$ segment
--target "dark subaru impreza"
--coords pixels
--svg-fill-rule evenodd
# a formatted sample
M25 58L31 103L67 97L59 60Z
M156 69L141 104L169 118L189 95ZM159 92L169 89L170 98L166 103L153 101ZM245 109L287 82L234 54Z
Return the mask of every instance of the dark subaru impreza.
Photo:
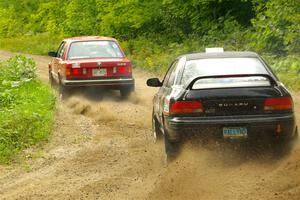
M148 79L147 85L153 87L161 87L153 99L153 134L155 139L160 135L164 135L165 147L167 156L172 156L177 150L182 137L192 133L198 135L209 134L221 139L254 141L254 142L266 140L271 142L286 143L298 137L297 127L295 121L292 96L282 83L279 80L265 61L258 54L251 52L214 52L212 53L200 53L183 55L174 60L170 66L165 76L163 82L156 78Z

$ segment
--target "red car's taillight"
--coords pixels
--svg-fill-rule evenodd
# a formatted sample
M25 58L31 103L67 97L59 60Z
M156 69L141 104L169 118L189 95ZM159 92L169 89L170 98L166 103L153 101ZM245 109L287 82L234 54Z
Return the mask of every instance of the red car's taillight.
M271 111L276 110L274 111L283 110L292 110L293 108L293 101L291 97L281 97L279 98L267 98L264 103L264 110L267 111Z
M173 103L172 102L170 109L170 114L180 114L197 113L201 113L205 110L204 109L202 102L198 101L178 101Z
M71 74L71 69L70 68L66 68L65 74L66 76L70 76Z
M125 66L120 67L118 69L119 73L126 73L127 70Z
M72 71L72 75L75 75L76 76L81 74L81 69L79 68L73 68Z

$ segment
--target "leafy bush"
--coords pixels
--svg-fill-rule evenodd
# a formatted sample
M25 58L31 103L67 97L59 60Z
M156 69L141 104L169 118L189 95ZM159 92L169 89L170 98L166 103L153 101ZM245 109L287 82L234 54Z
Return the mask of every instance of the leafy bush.
M10 58L7 62L3 63L3 68L5 69L1 71L2 74L0 74L1 77L11 81L29 81L35 78L36 78L36 66L35 62L31 59L26 58L25 56L17 55L17 56Z
M299 90L300 88L300 58L297 56L280 57L272 56L266 56L266 58L271 65L273 70L274 70L279 77L281 81L291 89L294 90Z
M36 66L34 61L23 56L19 55L16 56L11 58L8 61L1 63L0 78L0 105L4 107L8 107L16 101L16 96L15 91L21 86L25 83L30 81L36 78Z
M255 30L252 38L255 42L253 44L258 51L266 51L277 55L289 53L300 53L300 10L299 1L291 0L278 0L274 1L268 0L270 1L262 1L257 4L256 8L257 14L256 18L252 19L252 23Z
M44 85L39 81L35 80L36 76L36 67L34 61L23 56L15 56L7 61L0 63L1 72L0 75L0 151L0 163L6 163L13 159L16 154L21 150L32 145L36 144L40 141L46 139L51 130L53 119L53 112L55 103L55 99L49 87Z

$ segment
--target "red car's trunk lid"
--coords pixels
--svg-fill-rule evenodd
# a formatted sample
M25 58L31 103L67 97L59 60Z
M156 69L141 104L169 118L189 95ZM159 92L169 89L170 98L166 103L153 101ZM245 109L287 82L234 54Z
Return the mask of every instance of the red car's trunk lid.
M73 60L68 63L68 65L70 69L70 74L69 78L108 78L127 77L131 77L132 73L131 62L127 59L120 58L116 59L112 59L83 59Z

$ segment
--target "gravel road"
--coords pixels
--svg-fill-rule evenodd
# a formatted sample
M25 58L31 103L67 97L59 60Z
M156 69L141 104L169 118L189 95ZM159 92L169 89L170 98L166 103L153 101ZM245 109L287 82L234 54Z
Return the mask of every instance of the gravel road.
M153 143L151 135L151 126L152 98L157 89L147 88L144 82L153 74L138 69L134 71L136 79L136 93L127 100L122 100L118 92L88 91L78 93L64 102L58 101L57 110L53 133L47 142L41 147L34 147L23 152L24 158L9 166L0 166L0 199L116 199L190 199L217 200L221 199L236 200L265 199L300 200L300 147L297 143L289 154L279 159L271 153L258 151L250 152L242 148L222 148L212 141L205 141L198 145L192 144L187 144L178 159L167 166L164 162L163 142ZM37 62L39 78L46 83L48 78L47 64L51 60L47 57L30 55ZM300 93L295 93L296 113L300 112ZM6 59L12 54L0 50L0 59ZM298 122L300 126L300 116L298 116Z

